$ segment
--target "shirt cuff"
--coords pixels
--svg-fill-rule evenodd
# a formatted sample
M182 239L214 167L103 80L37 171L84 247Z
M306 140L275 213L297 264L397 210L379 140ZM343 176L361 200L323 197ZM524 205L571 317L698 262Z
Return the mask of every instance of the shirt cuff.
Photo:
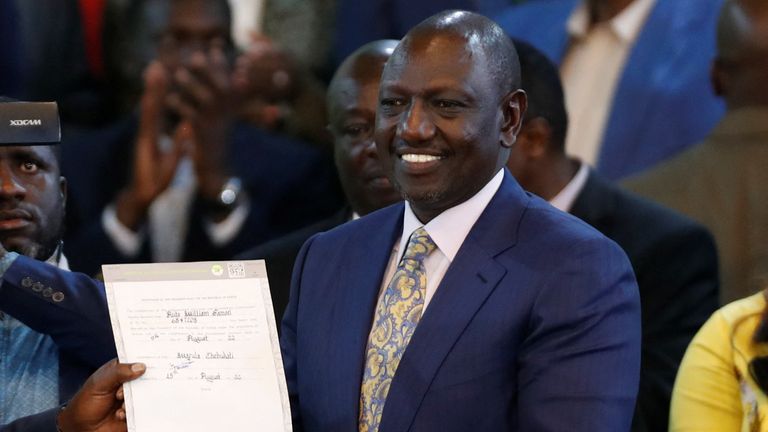
M216 223L209 220L205 221L205 229L214 246L220 247L232 241L240 231L246 220L249 213L250 205L249 199L246 195L232 212L222 222Z
M7 252L0 260L0 278L2 278L13 263L19 256L19 254L15 252Z
M127 257L135 257L139 254L144 236L144 231L143 227L139 232L134 232L122 224L117 217L114 204L105 208L102 214L101 222L104 230L114 245L121 254Z

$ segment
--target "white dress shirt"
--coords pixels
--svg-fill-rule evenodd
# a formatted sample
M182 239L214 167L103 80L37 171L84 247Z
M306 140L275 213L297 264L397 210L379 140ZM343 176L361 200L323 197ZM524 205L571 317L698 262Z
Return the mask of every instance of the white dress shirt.
M251 32L261 33L264 9L267 0L229 0L232 18L232 36L236 46L241 50L247 50L252 41L251 36Z
M386 272L380 288L379 302L383 299L383 294L396 271L397 265L405 251L411 235L415 230L423 226L437 247L424 261L427 282L423 313L426 309L450 265L471 229L498 190L503 180L504 170L502 169L478 192L474 196L462 203L443 212L425 225L416 217L407 201L405 203L403 230L400 241L394 245Z
M584 162L593 166L597 164L608 117L611 111L615 90L622 75L627 58L656 0L635 0L611 20L590 26L589 12L585 0L576 8L566 24L571 40L569 47L560 69L570 123L566 139L566 151L569 156L576 156Z
M582 162L579 169L576 174L562 190L549 201L551 205L560 210L569 213L576 199L583 189L589 176L589 166Z

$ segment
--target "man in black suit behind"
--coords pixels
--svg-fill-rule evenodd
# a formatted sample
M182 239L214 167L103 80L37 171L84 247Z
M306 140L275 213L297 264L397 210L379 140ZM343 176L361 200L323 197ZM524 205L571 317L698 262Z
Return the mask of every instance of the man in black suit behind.
M718 306L718 268L716 251L713 239L706 229L676 213L619 189L580 162L565 155L564 144L568 120L557 70L543 55L530 45L516 41L522 72L523 89L528 93L529 104L522 129L507 166L524 188L545 198L553 205L582 219L619 244L629 256L639 284L642 308L642 355L640 387L633 424L633 431L649 431L666 430L671 392L678 366L688 344L698 329Z
M314 234L329 230L336 226L401 200L400 196L394 189L380 166L373 137L380 77L385 63L399 42L394 40L382 40L368 43L349 56L337 70L330 84L327 96L327 106L330 120L329 129L333 137L335 162L343 190L348 204L334 216L280 238L258 246L239 255L240 259L265 259L274 309L279 323L287 303L294 261L303 243Z

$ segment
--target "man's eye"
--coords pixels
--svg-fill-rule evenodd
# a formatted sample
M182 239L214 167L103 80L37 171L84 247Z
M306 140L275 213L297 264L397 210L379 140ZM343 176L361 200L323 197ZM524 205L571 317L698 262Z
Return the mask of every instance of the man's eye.
M404 103L401 99L391 98L386 98L381 100L380 104L384 107L396 107L404 105Z
M435 106L436 106L441 109L458 109L464 106L461 102L450 100L444 100L440 99L435 101Z
M357 137L368 132L370 128L365 124L353 124L345 126L342 130L343 134L349 136L353 137Z
M21 164L21 168L23 172L32 173L37 172L38 168L38 164L34 162L26 161L28 162L24 162Z

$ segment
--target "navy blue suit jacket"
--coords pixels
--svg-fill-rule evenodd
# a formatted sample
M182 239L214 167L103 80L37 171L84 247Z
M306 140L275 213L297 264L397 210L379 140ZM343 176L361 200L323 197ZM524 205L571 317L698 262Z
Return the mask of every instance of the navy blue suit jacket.
M379 431L626 431L630 426L638 384L640 360L640 308L638 290L629 261L618 246L581 221L527 194L507 172L500 188L463 243L419 323L393 379ZM396 204L312 238L305 244L296 261L289 304L283 322L281 344L296 431L357 431L359 400L365 348L378 295L392 248L402 231L403 204Z
M4 275L0 287L0 308L37 332L51 336L58 348L60 360L59 374L60 400L64 403L71 398L90 375L100 366L116 356L116 354L103 286L84 275L60 270L53 266L21 256L14 263ZM31 431L56 431L55 422L56 409L33 416L23 418L4 426L0 425L0 432ZM50 292L32 289L37 281L51 288ZM61 301L54 301L52 293L61 292L64 296Z
M599 172L609 179L615 180L643 170L702 140L724 113L724 105L715 97L710 81L711 63L715 55L715 31L722 0L657 0L627 59L623 72L620 77L609 112L597 166ZM535 0L518 7L511 8L495 19L511 37L527 41L542 51L556 64L560 64L566 54L569 38L566 27L567 20L581 0Z

